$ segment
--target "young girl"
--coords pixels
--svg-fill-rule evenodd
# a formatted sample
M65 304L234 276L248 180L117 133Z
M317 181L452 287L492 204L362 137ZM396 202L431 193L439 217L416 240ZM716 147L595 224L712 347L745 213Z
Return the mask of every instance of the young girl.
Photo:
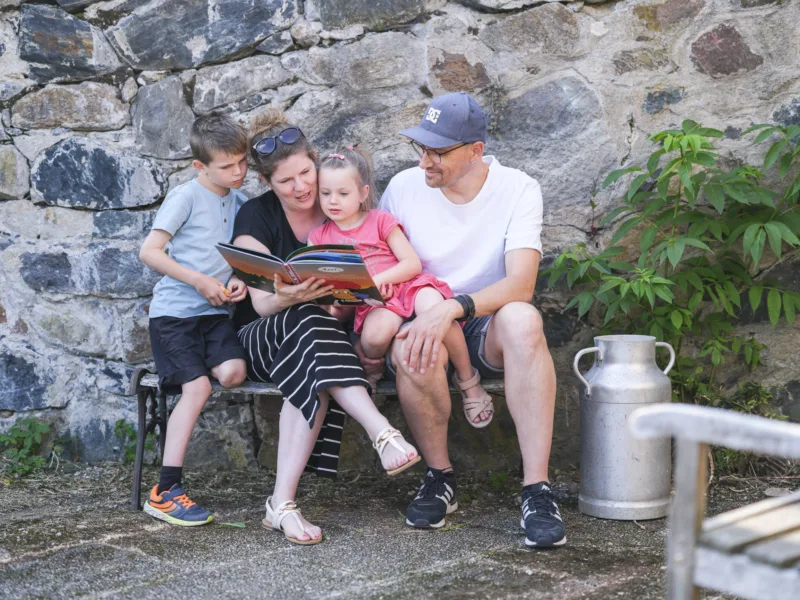
M448 285L429 274L422 274L421 262L397 221L387 212L372 208L375 197L371 159L361 149L350 147L322 158L318 174L320 205L329 221L311 231L308 240L309 244L352 244L361 254L368 269L386 302L384 307L360 306L356 308L354 329L361 337L362 348L368 358L382 358L405 320L454 295ZM465 416L473 427L482 428L488 425L493 415L492 399L481 386L479 373L471 365L466 342L460 327L454 322L442 341L456 370L452 381L461 391ZM369 383L375 388L377 378Z

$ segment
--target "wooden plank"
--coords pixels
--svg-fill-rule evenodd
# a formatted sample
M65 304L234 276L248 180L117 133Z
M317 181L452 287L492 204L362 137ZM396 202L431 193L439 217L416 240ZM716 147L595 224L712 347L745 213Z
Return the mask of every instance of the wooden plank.
M277 396L281 396L281 393L273 383L245 382L242 386L235 388L225 389L216 382L212 380L212 386L215 391L224 391L236 394L251 394ZM504 380L500 379L486 379L481 382L484 388L488 392L496 394L504 394ZM396 390L395 383L390 381L381 381L378 385L377 395L396 395ZM141 387L158 388L158 377L154 374L143 375L140 383ZM450 391L455 394L455 388L451 386Z
M794 503L738 521L726 526L701 535L700 541L702 545L712 547L724 552L737 552L747 546L800 528L800 504Z
M755 544L747 548L746 555L756 561L769 564L778 567L788 567L800 560L800 528L793 531L759 543ZM800 597L800 588L798 591L798 597Z
M705 520L702 527L703 532L706 533L741 520L776 509L789 504L800 502L800 491L784 496L770 498L730 511L723 513Z
M695 582L699 586L738 596L747 600L797 600L800 595L800 568L782 569L754 561L745 554L730 555L708 548L699 547L696 553L696 563Z
M695 600L699 598L699 593L693 583L695 542L706 509L705 484L707 477L707 445L686 440L678 440L676 445L675 480L675 493L670 507L667 558L667 599L672 600Z
M672 437L766 455L800 459L800 424L777 421L762 417L742 414L733 411L717 408L679 404L663 403L637 409L629 420L629 427L635 436L645 438Z

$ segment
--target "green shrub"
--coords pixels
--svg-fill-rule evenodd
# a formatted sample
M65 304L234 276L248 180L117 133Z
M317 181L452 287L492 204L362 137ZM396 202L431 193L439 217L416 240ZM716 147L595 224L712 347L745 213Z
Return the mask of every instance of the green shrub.
M644 165L615 170L605 179L604 188L633 173L622 204L601 222L602 227L622 218L608 248L594 255L584 243L564 250L548 271L550 288L564 278L568 287L578 291L566 308L577 307L579 319L591 311L602 321L603 332L648 334L672 344L678 357L671 375L676 400L713 404L720 395L714 380L718 367L727 361L742 360L753 369L760 364L763 347L754 338L740 335L735 326L747 303L754 312L764 301L773 327L783 317L790 326L800 305L800 294L781 289L774 282L755 280L769 258L780 260L800 245L800 216L798 209L800 178L797 167L800 150L800 126L757 125L744 133L758 132L755 143L777 138L767 151L762 168L745 165L722 170L718 165L719 157L712 141L723 133L686 120L679 129L659 132L650 137L656 148ZM781 182L793 173L783 192L777 192L762 185L765 171L776 168ZM625 260L625 249L617 243L638 236L638 260L632 263ZM685 343L689 337L701 345L696 353L687 349Z
M39 455L41 448L43 436L47 436L50 431L50 424L40 422L34 418L27 418L19 420L6 434L0 434L0 446L3 450L3 464L2 469L3 473L17 478L26 476L36 472L43 468L46 463L46 459Z

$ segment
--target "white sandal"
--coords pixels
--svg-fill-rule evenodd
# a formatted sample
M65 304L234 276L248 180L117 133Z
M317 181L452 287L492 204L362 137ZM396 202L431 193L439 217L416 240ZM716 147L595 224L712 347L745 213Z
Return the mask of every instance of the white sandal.
M475 368L473 377L463 382L459 380L457 373L453 373L452 379L453 383L457 388L461 394L463 406L463 411L470 425L476 428L485 428L491 423L494 413L493 401L491 396L485 391L482 397L478 398L471 398L466 395L465 391L479 384L481 379L479 372ZM484 421L473 421L484 411L491 413L489 418Z
M394 438L404 439L401 433L395 429L390 427L383 430L377 435L373 445L381 459L386 446L391 443L394 448L405 454L408 451L402 447ZM402 472L419 462L422 457L417 453L415 457L409 459L406 463L395 469L386 471L388 476L393 476Z
M294 501L286 501L282 503L274 509L271 508L271 496L266 500L266 516L262 521L262 525L266 528L275 529L284 533L287 540L293 543L301 545L312 545L320 543L323 538L321 537L317 539L311 538L307 540L291 537L282 527L282 521L289 515L293 516L300 527L302 532L306 533L305 529L299 516L301 513Z

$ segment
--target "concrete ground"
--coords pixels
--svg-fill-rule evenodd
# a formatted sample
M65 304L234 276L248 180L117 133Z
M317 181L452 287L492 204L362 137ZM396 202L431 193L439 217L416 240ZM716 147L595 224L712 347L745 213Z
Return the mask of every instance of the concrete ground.
M421 468L391 479L345 471L336 482L304 476L299 501L305 515L323 528L327 539L317 546L301 547L286 542L281 533L261 528L265 495L274 478L265 471L189 474L184 481L193 499L215 511L216 524L193 529L173 527L128 509L130 468L112 465L69 467L70 472L44 475L21 482L0 482L0 598L211 598L330 599L513 598L649 600L664 597L665 520L636 523L597 520L578 513L576 487L564 473L554 482L561 495L560 506L568 528L568 545L552 551L525 550L519 523L519 487L514 474L498 473L459 478L458 498L461 507L440 531L419 531L404 527L404 509L420 482ZM764 497L765 482L739 482L711 487L709 512L715 513ZM145 485L156 480L155 468L145 473ZM723 598L710 592L705 598Z

